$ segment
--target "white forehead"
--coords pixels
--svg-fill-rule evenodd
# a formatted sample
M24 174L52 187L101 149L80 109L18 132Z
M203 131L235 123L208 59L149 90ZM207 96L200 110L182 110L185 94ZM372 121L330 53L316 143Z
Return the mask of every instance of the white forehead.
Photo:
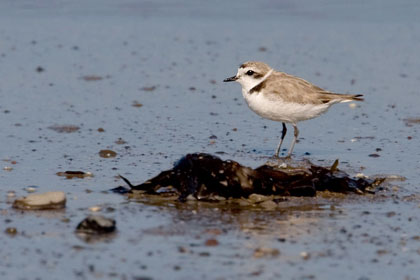
M238 74L243 74L250 70L255 71L253 72L258 72L257 67L249 66L245 67L242 67L238 68Z
M246 62L239 67L238 72L239 73L245 73L250 70L251 70L262 75L263 75L272 69L266 64L262 62L258 62L248 61L250 62Z

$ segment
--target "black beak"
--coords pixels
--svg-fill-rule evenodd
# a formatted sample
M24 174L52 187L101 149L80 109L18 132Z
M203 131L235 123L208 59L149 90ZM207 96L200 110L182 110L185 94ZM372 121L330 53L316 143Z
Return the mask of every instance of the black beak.
M236 76L232 76L232 77L227 78L223 80L223 82L227 82L236 81L238 78Z

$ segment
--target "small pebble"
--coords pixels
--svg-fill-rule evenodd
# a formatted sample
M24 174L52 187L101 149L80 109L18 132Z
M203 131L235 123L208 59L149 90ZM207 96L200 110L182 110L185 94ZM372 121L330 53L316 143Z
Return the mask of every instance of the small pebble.
M17 229L13 227L9 227L5 229L5 233L11 236L15 236L17 233Z
M304 251L300 253L300 255L304 260L308 260L310 258L310 254L307 252Z
M139 108L143 106L143 104L142 104L137 101L133 101L132 104L133 107L135 107Z
M86 81L99 81L103 79L103 77L94 75L86 75L80 78Z
M396 212L392 211L386 213L386 217L390 218L391 217L395 216L396 214Z
M89 208L89 211L94 212L98 212L102 210L103 209L99 206L93 206Z
M205 245L208 246L218 246L219 244L218 240L214 239L208 239L207 241L206 239Z
M278 249L274 248L256 248L253 255L254 258L271 257L276 257L280 255L280 251Z
M66 200L66 196L64 192L47 192L40 194L31 194L25 197L18 198L14 201L13 206L15 208L25 210L41 210L56 209L60 209L65 208Z
M124 140L125 139L119 138L115 141L116 144L121 145L128 143Z
M179 248L178 246L178 252L181 253L188 253L189 252L188 248L180 246Z
M16 195L15 191L8 191L7 193L7 197L15 197Z
M100 150L99 152L99 156L103 158L111 158L116 157L117 153L111 150Z
M381 156L380 155L375 153L371 153L373 154L369 154L369 158L370 157L376 158Z
M25 191L29 193L33 193L36 192L36 191L38 187L36 186L29 186L25 188Z
M75 171L67 171L63 172L57 172L56 175L58 176L62 176L67 178L65 179L82 178L93 177L93 175L91 172Z
M90 216L89 216L79 223L76 229L77 234L78 233L91 234L105 234L114 232L116 229L116 221L112 219L99 215L94 215Z
M58 133L72 133L77 131L81 128L79 126L73 125L55 125L48 127L48 128Z
M143 87L142 89L143 91L147 91L150 92L155 90L156 88L156 86L151 86L149 87Z

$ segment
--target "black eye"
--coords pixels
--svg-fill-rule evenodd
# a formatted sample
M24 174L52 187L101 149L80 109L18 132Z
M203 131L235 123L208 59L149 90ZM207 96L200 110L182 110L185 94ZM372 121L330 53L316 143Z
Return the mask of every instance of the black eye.
M254 71L250 70L249 69L246 73L247 75L252 76L254 73Z

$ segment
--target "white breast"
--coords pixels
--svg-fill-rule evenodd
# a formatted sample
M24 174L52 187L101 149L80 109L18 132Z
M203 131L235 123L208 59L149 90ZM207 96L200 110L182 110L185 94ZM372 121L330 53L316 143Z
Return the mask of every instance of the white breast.
M255 92L251 94L244 90L242 92L243 96L247 103L250 109L262 117L271 120L284 122L291 123L295 123L316 117L327 111L331 104L304 104L285 102L280 98L276 99L278 100L267 99L263 94Z

